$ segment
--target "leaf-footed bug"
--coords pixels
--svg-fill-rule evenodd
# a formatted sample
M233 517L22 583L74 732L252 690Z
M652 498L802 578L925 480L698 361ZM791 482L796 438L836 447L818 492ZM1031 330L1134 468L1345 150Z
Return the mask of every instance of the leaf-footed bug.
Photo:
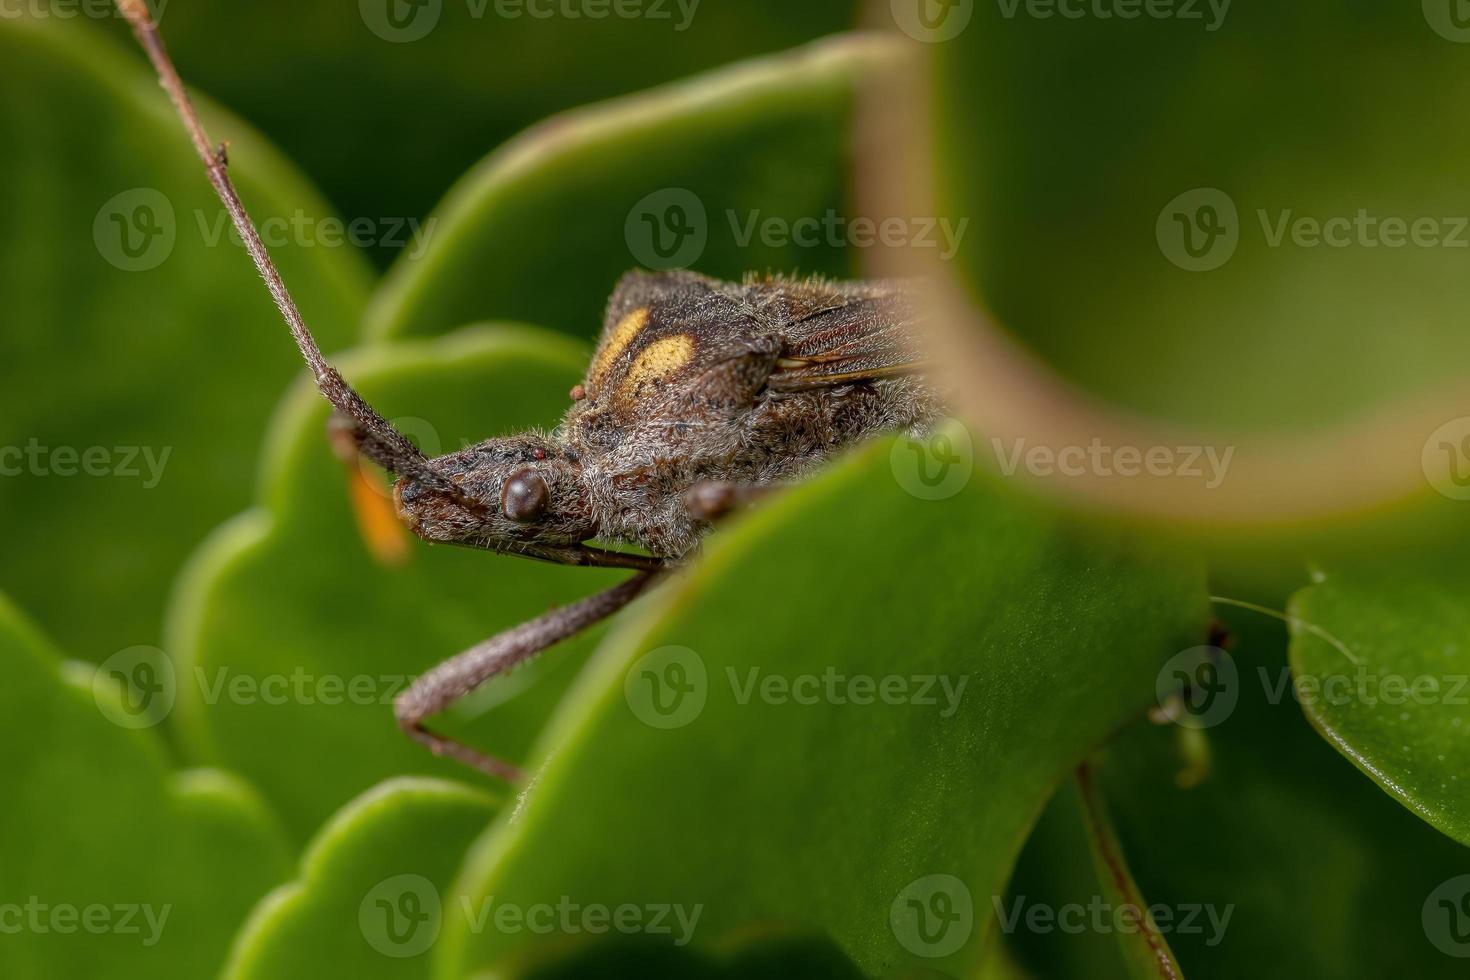
M435 752L510 781L520 778L516 767L428 729L423 722L486 681L625 607L666 571L692 555L714 519L764 492L804 476L837 452L872 434L928 428L943 415L942 398L923 375L919 303L911 285L897 282L837 282L764 276L733 285L688 272L629 273L618 283L608 305L601 339L584 381L571 391L573 403L552 435L524 434L490 440L430 459L372 408L322 356L228 177L225 149L211 145L143 0L116 0L179 114L209 176L323 395L333 408L336 438L394 475L396 513L423 539L572 565L628 568L636 574L612 588L542 615L474 646L425 673L394 704L403 731ZM590 540L622 542L643 548L646 554L592 546Z

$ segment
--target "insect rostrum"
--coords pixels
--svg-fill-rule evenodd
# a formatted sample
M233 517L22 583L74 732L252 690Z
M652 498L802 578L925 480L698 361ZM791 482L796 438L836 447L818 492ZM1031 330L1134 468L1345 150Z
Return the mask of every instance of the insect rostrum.
M902 282L847 283L767 277L732 285L688 272L628 273L618 284L608 305L600 344L563 420L551 434L528 433L491 440L429 460L365 401L322 356L228 177L225 149L211 146L143 0L116 0L177 109L206 170L334 415L335 436L397 476L394 499L400 517L424 539L563 563L634 568L639 573L617 586L503 632L431 669L395 702L395 715L404 732L437 752L509 780L520 776L515 767L426 729L424 721L489 679L611 614L638 596L666 568L690 554L719 514L771 488L799 479L835 453L874 433L928 427L941 413L940 397L923 375L917 298ZM610 550L586 543L595 539L637 545L649 554Z

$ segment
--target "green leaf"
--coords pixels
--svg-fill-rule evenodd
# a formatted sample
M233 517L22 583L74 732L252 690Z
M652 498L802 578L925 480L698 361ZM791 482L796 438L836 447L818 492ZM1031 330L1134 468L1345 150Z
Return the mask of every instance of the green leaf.
M673 263L732 280L765 269L852 274L852 255L819 228L810 247L765 235L751 223L842 215L848 172L849 119L856 83L891 61L894 50L874 37L855 36L824 41L793 53L757 60L648 93L554 118L490 156L456 186L437 212L437 228L424 255L400 259L369 309L369 336L431 335L476 319L511 319L544 324L581 336L595 337L611 286L629 268ZM668 257L655 251L648 222L658 224Z
M786 48L851 26L856 13L853 0L743 0L739 3L652 0L614 5L512 0L430 0L396 10L408 20L402 44L381 36L390 0L360 0L307 10L290 0L258 0L247 7L169 3L162 24L183 75L256 122L320 183L345 215L373 218L424 216L454 180L492 148L556 112L678 79L715 66ZM395 249L382 246L378 257L389 260Z
M1356 773L1311 730L1290 695L1284 631L1231 614L1229 624L1238 638L1216 705L1209 715L1210 769L1191 789L1177 778L1186 767L1175 729L1139 724L1108 749L1099 773L1135 877L1144 893L1181 916L1168 939L1193 980L1261 975L1377 979L1387 976L1463 977L1463 943L1457 952L1434 896L1470 870L1470 853L1409 815ZM1185 929L1182 915L1196 909L1193 928Z
M262 899L237 941L223 980L323 976L378 977L427 977L426 950L431 947L446 917L462 914L448 899L450 884L468 846L497 808L491 796L458 784L431 779L405 778L386 782L350 802L318 833L302 858L300 877Z
M1151 904L1134 879L1091 765L1085 763L1071 780L1058 789L1025 845L1003 907L996 910L1002 929L1023 960L1038 976L1087 976L1089 980L1181 978L1185 975L1166 938L1176 924L1172 911Z
M136 643L158 644L164 596L178 565L208 529L247 503L261 428L300 362L246 254L222 234L227 221L178 122L139 56L127 57L83 19L0 18L0 88L17 95L0 106L0 213L0 291L6 306L0 340L0 386L8 393L0 429L0 503L6 546L0 553L0 583L75 655L97 661ZM309 321L328 349L348 340L367 290L362 260L344 248L286 246L273 250ZM241 123L204 105L214 135L231 140L235 179L258 220L331 215L293 170ZM138 254L134 259L122 251L124 229ZM135 217L158 234L140 234Z
M519 811L478 844L464 877L470 895L526 904L567 896L581 904L670 904L698 922L674 932L701 942L756 921L798 922L826 932L869 975L906 962L962 973L981 959L990 896L1000 893L1025 834L1052 788L1088 749L1148 702L1160 661L1203 634L1205 615L1201 573L1192 562L1084 529L1021 501L976 475L965 490L944 500L916 499L899 485L915 485L911 444L879 442L780 499L714 540L699 562L658 591L598 654L560 709L541 743L545 763ZM487 968L524 945L525 937L445 930L441 976ZM915 907L944 914L919 924Z
M1032 830L1019 857L996 920L1016 961L1036 977L1086 977L1090 980L1130 980L1113 936L1093 928L1063 929L1055 917L1070 906L1086 906L1102 896L1074 779L1060 785Z
M1172 915L1157 914L1141 894L1130 870L1107 807L1090 766L1083 764L1074 780L1076 804L1089 847L1100 895L1112 912L1112 923L1128 974L1136 980L1151 980L1158 977L1183 978L1183 973L1164 934L1174 926Z
M862 980L864 974L826 938L770 927L740 932L723 940L714 954L688 946L675 946L646 935L621 935L567 938L530 951L527 963L499 965L496 975L519 980L571 980L592 975L609 980L676 977L680 980L742 980L749 977L776 980Z
M1031 980L1031 975L1027 973L1005 944L998 942L990 944L984 953L982 961L975 975L978 980ZM921 974L913 973L908 975L911 980L921 980Z
M1400 802L1433 826L1464 844L1470 844L1470 577L1461 563L1428 563L1422 559L1409 565L1328 572L1294 598L1291 609L1296 617L1290 650L1298 698L1308 718L1333 746Z
M163 743L147 727L149 715L131 710L137 692L122 690L110 672L79 664L66 671L58 654L8 601L0 598L0 732L8 749L0 780L0 905L5 935L0 944L0 974L9 977L88 978L98 977L196 980L218 971L228 940L256 897L282 879L288 870L287 848L275 821L250 786L218 771L169 772ZM129 665L114 661L127 677Z
M325 440L326 404L302 379L283 405L271 431L257 507L221 528L185 567L171 612L168 645L179 671L178 729L190 750L251 777L277 806L295 838L304 839L347 800L390 776L409 773L464 777L463 765L438 759L399 732L390 701L415 675L494 633L615 581L618 573L566 567L408 540L408 561L383 565L367 549L350 508L346 473ZM469 330L447 338L383 345L348 354L339 360L343 373L431 455L492 436L554 422L587 355L571 341L545 332L505 327ZM519 758L591 644L589 637L567 645L465 706L463 736L506 758Z
M1466 215L1470 129L1445 126L1468 94L1463 50L1425 22L1429 5L1303 1L1289 4L1194 4L1198 17L1145 15L1126 23L1114 18L1011 16L1003 4L974 4L972 20L955 39L931 46L938 213L973 219L956 265L987 311L1070 378L1128 408L1186 423L1275 432L1335 421L1462 376L1470 351L1463 313L1470 304L1459 215ZM1192 223L1195 245L1209 261L1194 272L1183 249L1181 220ZM1408 239L1408 227L1428 219L1434 239L1429 248ZM1205 237L1205 205L1212 206L1223 234ZM927 173L898 178L922 186Z

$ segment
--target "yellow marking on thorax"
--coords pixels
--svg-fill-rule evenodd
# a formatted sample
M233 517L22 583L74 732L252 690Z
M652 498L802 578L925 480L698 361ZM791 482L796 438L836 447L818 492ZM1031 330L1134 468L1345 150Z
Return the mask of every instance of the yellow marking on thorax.
M648 346L634 361L622 383L620 390L631 395L641 382L664 378L678 371L691 361L694 351L693 343L689 335L679 334L662 339Z
M632 311L624 316L608 335L602 347L597 353L589 373L589 381L595 383L601 380L616 359L643 328L649 316L649 308L643 307Z

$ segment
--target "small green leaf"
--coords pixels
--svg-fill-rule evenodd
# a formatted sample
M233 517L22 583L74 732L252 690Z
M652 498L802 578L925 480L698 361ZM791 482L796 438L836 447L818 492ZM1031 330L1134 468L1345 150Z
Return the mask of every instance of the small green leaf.
M189 750L246 774L274 801L296 839L303 840L347 800L390 776L413 773L464 777L464 766L432 755L403 735L393 720L391 701L418 673L503 629L613 582L618 573L562 567L448 546L425 546L389 520L408 545L407 562L379 564L364 544L349 504L346 473L324 437L328 406L303 380L286 400L271 431L258 507L218 530L185 569L171 611L169 648L179 667L179 729ZM554 422L586 355L565 337L522 328L473 329L444 338L371 347L339 359L345 375L432 456L511 431ZM568 644L465 704L459 718L465 739L509 759L519 758L591 644L590 636Z
M965 972L982 958L992 895L1000 894L1026 831L1054 786L1093 745L1152 700L1158 666L1171 652L1198 641L1206 625L1202 576L1196 564L1078 526L1017 499L976 475L965 490L943 501L917 499L899 485L914 477L908 442L879 442L718 535L698 563L655 594L597 655L559 710L541 745L546 763L518 812L478 845L464 876L471 895L530 904L566 895L579 903L668 905L685 913L673 936L701 942L756 921L798 922L825 932L869 974L905 964ZM522 937L447 930L441 976L488 968L523 945Z
M0 508L6 545L0 552L1 585L74 655L97 662L132 644L158 644L165 596L177 567L207 530L248 503L254 460L269 411L301 364L246 253L231 242L226 218L184 133L142 57L121 52L73 9L71 19L0 16L0 88L15 95L0 102L0 282L5 327L0 332L0 384L7 396L0 422ZM322 343L330 350L349 341L366 294L365 266L349 248L299 247L288 239L272 252ZM291 168L243 124L204 103L213 136L231 141L234 176L257 221L330 217L330 211Z
M995 910L998 924L1015 961L1036 977L1085 977L1089 980L1132 980L1118 952L1118 944L1112 935L1091 927L1090 919L1082 918L1083 928L1062 928L1057 916L1067 917L1071 927L1086 907L1091 903L1101 904L1101 893L1074 779L1061 784L1027 838L1001 906Z
M0 942L0 976L90 979L96 977L196 980L217 972L229 939L255 899L288 873L287 848L276 822L250 786L218 771L169 772L164 747L149 726L148 712L135 710L147 691L122 687L110 669L78 664L67 670L50 644L5 600L0 598L0 734L8 750L0 775L0 903L5 934ZM111 667L130 678L132 665L114 660Z
M1291 649L1297 696L1308 717L1329 742L1396 799L1432 825L1462 843L1470 845L1470 576L1462 564L1428 564L1422 559L1391 568L1329 572L1295 596L1291 609L1295 616Z
M1145 895L1173 911L1176 920L1168 940L1193 980L1263 975L1375 980L1395 974L1417 978L1464 977L1465 944L1454 945L1452 928L1464 929L1431 902L1437 891L1470 871L1470 852L1415 819L1356 773L1311 730L1291 696L1283 630L1231 614L1230 625L1239 640L1230 653L1235 671L1222 670L1216 696L1227 709L1209 714L1210 772L1189 789L1177 779L1185 764L1176 729L1138 724L1107 749L1098 771L1133 872Z
M1110 910L1112 922L1128 974L1136 980L1182 979L1184 974L1164 934L1174 926L1172 915L1156 917L1133 877L1104 799L1090 766L1083 764L1074 780L1075 801L1092 858L1100 895Z
M453 902L449 886L467 848L498 807L491 796L458 784L430 779L406 778L387 781L350 802L320 831L302 857L300 877L262 899L238 938L223 980L273 980L285 977L346 976L365 978L411 978L428 976L426 951L433 945L446 917L461 915L463 910Z
M517 980L571 980L592 975L608 980L676 977L680 980L742 980L761 977L770 980L863 980L864 974L825 937L803 934L772 927L738 933L717 944L719 949L710 953L690 946L675 946L646 935L557 937L531 949L521 963L498 965L494 976Z
M824 41L793 53L756 60L648 93L554 118L494 154L458 184L436 213L437 227L425 254L400 260L373 301L366 328L369 336L430 335L479 319L510 319L545 324L586 338L597 335L608 292L629 268L672 263L736 281L750 271L852 273L851 254L819 227L810 229L807 244L763 234L760 223L844 215L849 125L855 83L890 61L894 50L874 37L855 36Z

